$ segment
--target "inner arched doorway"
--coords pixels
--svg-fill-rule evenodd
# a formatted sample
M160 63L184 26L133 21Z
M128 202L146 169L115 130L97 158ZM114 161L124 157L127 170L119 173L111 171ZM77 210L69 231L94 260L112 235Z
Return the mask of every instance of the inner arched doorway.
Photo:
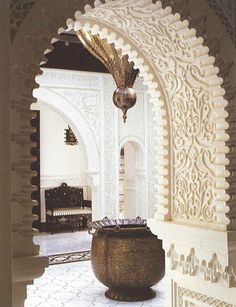
M143 145L131 139L123 141L120 150L120 161L119 184L120 189L119 192L119 218L132 218L135 216L141 216L142 218L146 218L147 207L143 205L146 204L147 184L147 180L146 171L144 166Z

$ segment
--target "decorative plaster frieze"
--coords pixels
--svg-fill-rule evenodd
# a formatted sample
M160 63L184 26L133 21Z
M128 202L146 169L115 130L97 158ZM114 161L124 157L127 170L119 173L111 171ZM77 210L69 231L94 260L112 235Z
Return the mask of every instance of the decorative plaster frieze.
M99 134L100 116L99 107L100 98L100 94L97 90L96 92L92 86L91 88L87 90L77 89L73 89L53 88L52 91L55 92L70 102L76 109L79 112L83 115L93 133L94 137L96 138L97 144L99 143L99 139L100 135Z
M195 248L192 248L187 256L183 254L180 255L176 252L174 244L171 244L170 248L167 253L167 258L169 258L170 264L170 270L177 270L181 273L191 276L201 276L205 281L213 283L218 283L222 281L230 287L236 287L236 275L233 270L232 266L223 266L218 259L217 254L213 253L210 260L201 259L195 255Z
M90 73L76 71L66 70L61 70L48 68L44 68L42 69L43 73L44 74L36 76L35 80L41 85L39 86L50 87L59 88L82 89L89 89L93 88L94 90L98 90L101 88L100 75L96 73Z
M218 299L208 296L199 292L194 291L183 287L180 287L178 284L174 283L175 290L176 294L174 298L175 303L174 303L173 307L180 307L184 306L189 307L205 307L209 306L216 307L234 307L233 305L228 302L222 301Z
M59 176L41 176L40 180L40 184L41 188L46 189L46 188L55 187L58 185L59 185L64 182L68 184L68 185L75 186L85 185L87 179L87 175L85 174L86 175L76 176L67 176L63 175Z

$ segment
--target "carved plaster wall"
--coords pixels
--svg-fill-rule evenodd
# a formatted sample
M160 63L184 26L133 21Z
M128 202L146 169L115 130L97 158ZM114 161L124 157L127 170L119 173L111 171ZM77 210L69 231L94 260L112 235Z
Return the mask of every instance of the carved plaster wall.
M176 307L180 306L191 307L206 307L210 306L215 307L234 307L233 304L230 304L226 302L209 296L180 286L176 283L174 285L175 289L174 306Z
M220 87L222 80L213 74L213 69L211 65L214 61L206 55L207 50L201 46L202 40L194 36L194 32L187 28L188 23L178 21L178 15L171 15L171 8L162 9L159 2L151 4L143 10L143 1L137 3L120 1L112 3L90 10L83 16L76 15L76 21L68 20L69 29L74 27L75 31L82 27L95 33L99 33L102 37L106 37L124 52L129 54L130 58L138 65L141 61L141 54L132 50L134 44L145 49L145 62L139 67L142 75L147 78L151 94L155 95L159 85L161 99L152 99L158 105L155 109L160 119L160 125L158 139L160 144L156 148L157 152L162 152L163 163L168 165L159 165L158 170L159 176L163 176L163 180L159 179L159 188L158 193L164 196L159 201L159 213L164 219L168 214L168 210L173 220L198 222L222 228L230 222L225 215L227 211L226 202L229 198L225 190L229 186L224 179L228 174L224 166L229 163L224 154L229 150L222 144L229 138L225 131L228 126L225 120L227 113L222 111L227 102L223 98L224 90ZM144 31L160 38L153 41L153 48L151 48L148 34L139 35ZM124 12L133 19L133 26L123 18ZM124 28L127 34L122 36L115 32ZM145 20L145 24L134 20L140 16ZM152 16L155 17L155 27L152 26L153 20ZM124 44L124 39L128 39L129 43ZM147 67L149 62L152 67ZM167 152L163 151L163 145ZM106 24L102 23L105 18Z
M236 60L236 52L233 43L235 40L235 7L234 0L221 1L215 0L200 0L196 1L192 0L162 0L163 7L171 6L173 13L180 13L181 17L181 20L188 19L190 27L195 29L197 36L200 36L204 38L204 45L209 48L209 55L213 56L215 59L214 65L217 66L216 73L219 68L218 76L224 79L222 85L225 91L224 97L228 102L226 110L229 114L227 121L229 125L227 132L231 137L227 142L229 149L227 156L231 162L227 167L229 171L230 175L227 179L227 181L230 185L228 192L231 196L227 203L230 209L226 216L230 219L230 223L227 227L229 230L236 229L235 198L235 192L234 181L235 173L234 169L235 151L235 142L234 138L235 132L235 126L234 122L235 114L235 96L236 92L235 81L236 70L234 64ZM221 26L221 21L226 27ZM209 9L209 6L214 9L213 10ZM232 41L228 35L230 34Z
M233 271L233 268L229 266L225 266L220 262L216 253L214 253L207 259L199 259L199 257L196 253L194 248L190 249L189 253L185 254L178 254L175 250L174 244L171 244L170 248L167 253L167 257L170 258L170 270L179 270L183 274L191 276L198 276L204 280L212 283L223 282L230 287L236 286L236 276Z

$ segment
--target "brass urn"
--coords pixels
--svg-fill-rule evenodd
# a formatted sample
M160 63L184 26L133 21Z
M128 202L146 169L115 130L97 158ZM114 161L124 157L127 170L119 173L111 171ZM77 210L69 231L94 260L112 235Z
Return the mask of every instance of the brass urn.
M155 236L146 225L146 221L140 218L134 219L127 219L111 220L104 218L103 220L92 222L88 225L89 232L93 234L91 253L91 257L92 267L95 275L99 281L109 288L105 293L105 296L111 299L121 301L141 301L153 298L157 294L150 288L157 283L164 277L165 269L165 260L164 251L162 248L162 241Z

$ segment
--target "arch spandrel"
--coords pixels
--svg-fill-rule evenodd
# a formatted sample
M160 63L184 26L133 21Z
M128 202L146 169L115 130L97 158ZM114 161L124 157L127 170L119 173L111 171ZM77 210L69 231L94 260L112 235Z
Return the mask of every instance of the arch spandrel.
M83 143L85 148L86 155L87 169L88 172L97 172L99 169L99 159L98 148L94 137L88 124L81 113L76 109L63 97L48 89L40 88L34 90L34 97L38 99L64 117L71 124L73 129L79 137Z
M228 209L225 202L230 198L226 192L227 185L225 178L229 175L224 166L229 162L224 156L228 149L225 144L229 136L224 132L227 127L225 119L227 115L224 108L227 103L223 98L224 91L221 87L222 79L217 77L216 71L212 65L214 58L208 56L208 49L203 46L203 40L195 36L196 30L188 28L188 21L181 21L178 14L173 15L170 8L162 9L159 1L155 5L149 1L115 1L100 5L93 9L87 7L86 13L82 16L77 12L75 21L68 20L67 25L77 31L82 27L85 31L89 30L112 42L133 60L149 89L155 112L155 117L159 124L156 137L157 143L156 150L160 158L157 170L159 209L159 218L167 220L171 210L171 220L206 225L211 228L225 229L229 221L225 214Z

